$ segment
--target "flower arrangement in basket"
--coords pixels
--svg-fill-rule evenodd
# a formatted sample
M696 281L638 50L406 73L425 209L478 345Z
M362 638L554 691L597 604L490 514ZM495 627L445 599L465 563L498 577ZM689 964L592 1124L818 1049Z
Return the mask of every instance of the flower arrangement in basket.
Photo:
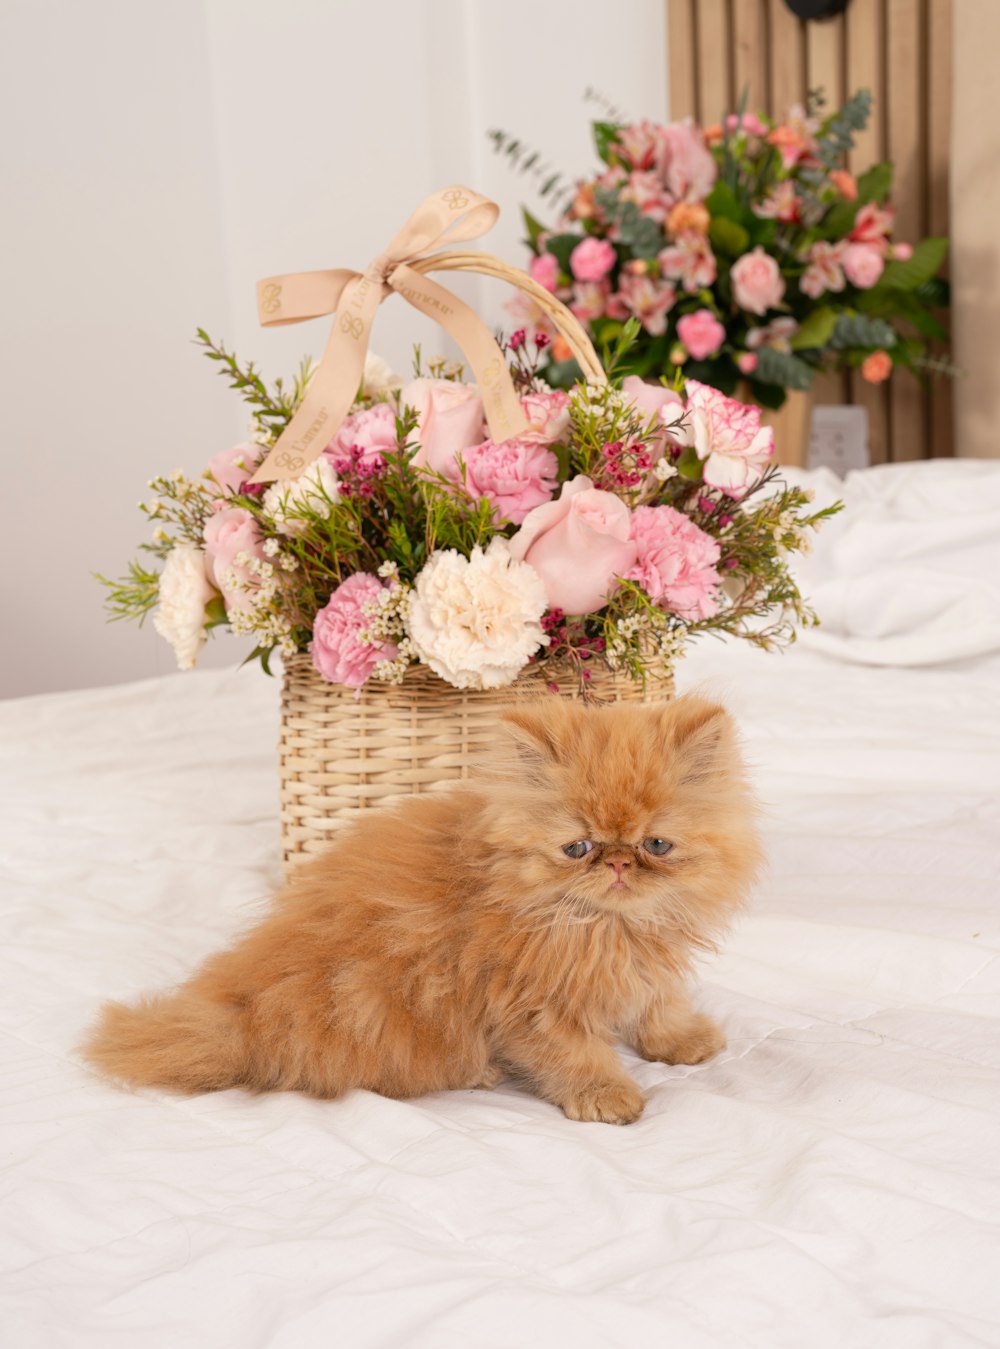
M899 365L920 376L952 370L946 361L930 355L928 344L948 339L932 309L948 304L948 285L937 275L947 252L946 238L930 238L914 245L893 240L892 164L879 163L857 178L843 167L846 153L870 116L871 95L862 90L838 110L823 116L820 93L778 122L742 110L705 129L689 120L668 125L597 121L592 133L602 172L574 185L540 167L539 156L501 130L490 133L498 152L539 177L542 195L569 203L551 230L525 209L533 279L566 303L599 345L613 339L628 318L637 318L642 328L628 358L628 369L646 378L678 373L732 395L742 380L754 403L779 408L790 390L808 390L817 370L857 367L866 381L881 382ZM555 338L545 376L556 385L577 378L570 350Z
M253 438L212 458L198 480L177 474L152 480L153 499L142 506L154 533L124 580L107 582L112 616L152 619L186 669L216 626L250 637L263 666L278 651L285 664L284 766L286 852L314 849L341 818L374 800L462 774L470 754L490 743L502 699L550 689L593 698L666 697L673 662L698 632L731 633L770 649L793 637L794 623L813 621L789 573L788 559L829 511L809 513L807 493L782 483L772 464L773 438L757 412L692 379L680 390L613 375L638 325L622 332L608 379L579 323L548 291L485 253L437 250L443 237L475 237L497 208L466 188L452 188L427 200L393 243L363 274L327 272L269 279L258 288L262 321L283 322L336 310L337 318L322 363L272 387L201 330L198 341L252 408ZM569 392L553 390L538 375L550 341L543 331L517 331L500 348L462 303L423 273L451 267L503 276L532 295L573 350L585 375ZM460 341L475 375L437 361L404 384L366 355L368 329L379 302L391 289L438 317Z

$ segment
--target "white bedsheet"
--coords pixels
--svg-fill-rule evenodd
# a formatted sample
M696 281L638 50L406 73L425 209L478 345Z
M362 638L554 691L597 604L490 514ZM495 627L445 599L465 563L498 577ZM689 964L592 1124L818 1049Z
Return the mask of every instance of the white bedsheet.
M101 1000L167 986L251 917L277 878L275 685L255 672L198 674L0 705L4 768L0 835L4 889L0 984L3 1192L0 1214L0 1343L13 1349L374 1349L667 1346L676 1349L942 1349L1000 1345L1000 980L998 902L1000 819L1000 659L897 672L835 663L807 651L778 658L711 644L688 659L682 683L710 682L740 715L766 809L772 866L751 913L704 972L703 1003L727 1022L729 1049L698 1069L627 1061L650 1095L643 1120L628 1128L568 1123L556 1109L510 1086L399 1103L357 1091L338 1103L231 1092L194 1098L116 1092L81 1067L73 1046Z

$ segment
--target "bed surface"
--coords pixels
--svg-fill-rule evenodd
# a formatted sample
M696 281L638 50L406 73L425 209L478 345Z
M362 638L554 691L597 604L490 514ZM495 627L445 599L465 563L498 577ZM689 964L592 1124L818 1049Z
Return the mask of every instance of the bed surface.
M1000 1345L1000 658L995 652L937 665L886 671L798 648L782 658L715 644L694 648L679 683L720 693L740 719L766 813L771 870L722 954L704 963L701 1002L726 1022L730 1046L717 1060L696 1068L648 1064L622 1051L649 1096L645 1117L628 1128L568 1123L556 1109L511 1086L396 1102L358 1091L336 1103L231 1092L194 1098L113 1091L81 1065L73 1047L101 1001L166 987L253 917L277 880L276 685L254 671L199 674L0 704L3 765L0 1062L3 1198L0 1208L0 1344L25 1349L209 1346L213 1349L609 1347L670 1344L678 1349L940 1349Z

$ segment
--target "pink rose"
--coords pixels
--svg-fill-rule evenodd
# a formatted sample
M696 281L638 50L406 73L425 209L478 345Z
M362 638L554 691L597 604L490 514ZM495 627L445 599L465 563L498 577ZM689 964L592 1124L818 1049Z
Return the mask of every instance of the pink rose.
M684 414L684 403L679 394L659 384L647 383L637 376L629 376L623 381L622 394L632 405L638 415L646 422L655 417L664 427L663 433L651 435L649 439L650 449L662 453L665 440L670 439L672 443L684 437L680 429L672 432L666 429Z
M636 508L632 515L632 537L638 548L637 561L625 578L639 582L649 596L683 619L694 621L712 616L718 611L720 578L716 568L720 555L720 544L685 515L669 506Z
M686 383L687 406L692 442L699 458L704 461L703 475L705 483L735 498L742 498L762 476L774 453L773 429L761 426L760 409L727 397L717 390L689 379Z
M702 131L689 119L660 128L660 147L657 166L664 183L675 200L701 201L708 196L716 180L718 169L714 158L706 146Z
M241 552L260 561L266 560L263 552L261 531L256 521L249 511L238 506L217 510L205 524L204 533L207 572L222 593L227 611L252 607L252 593L260 584L245 564L237 564L235 559ZM230 583L235 579L238 584Z
M371 616L364 611L366 605L377 601L384 587L377 577L366 573L357 573L350 576L335 589L325 607L318 611L314 623L310 653L315 667L321 676L330 682L357 688L364 684L379 661L396 659L398 653L397 645L386 641L371 644L360 641L359 634L371 626Z
M518 439L528 442L551 444L561 440L568 428L570 419L568 394L561 390L527 394L521 398L521 406L530 426Z
M554 293L557 287L558 279L558 262L554 255L547 253L543 253L531 259L530 268L530 275L536 282L550 292Z
M376 403L371 407L347 417L323 453L337 473L347 473L352 465L351 450L356 447L362 451L361 463L372 467L384 465L385 457L397 451L396 414L394 408L386 403Z
M869 244L851 243L845 249L842 262L843 269L848 281L858 288L868 289L875 285L884 270L884 258L879 248Z
M418 378L406 385L400 393L400 406L414 409L418 416L416 433L421 445L412 461L414 465L443 473L454 463L455 456L471 446L481 443L484 437L484 416L482 400L474 389L456 381L426 378Z
M555 454L543 444L525 439L511 439L499 444L488 441L461 452L466 471L465 488L476 500L484 497L492 503L499 518L519 526L532 510L550 500L558 484L559 465Z
M682 317L677 324L678 335L690 354L697 360L704 359L715 354L720 348L726 337L725 327L710 310L703 308Z
M215 455L209 462L207 472L226 495L232 495L238 492L240 488L253 474L261 456L261 447L250 443L244 443Z
M578 616L602 608L615 587L616 577L622 576L636 563L637 547L630 537L630 514L623 500L611 493L596 489L588 477L580 475L564 484L559 498L531 510L509 544L512 558L528 562L542 578L550 606Z
M740 257L730 270L735 302L742 309L761 315L780 304L785 292L785 287L776 261L759 245L750 252Z
M588 237L575 247L570 254L570 267L575 280L585 282L601 282L616 263L617 255L613 245L606 240Z

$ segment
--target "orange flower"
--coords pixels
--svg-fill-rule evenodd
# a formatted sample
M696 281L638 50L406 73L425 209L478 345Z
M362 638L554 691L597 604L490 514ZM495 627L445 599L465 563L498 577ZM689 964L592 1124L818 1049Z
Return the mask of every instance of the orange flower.
M845 200L852 201L856 200L858 195L857 183L853 175L845 170L832 170L829 174L829 180Z
M878 350L869 355L861 365L861 372L864 379L872 383L880 383L886 380L892 372L892 359L885 350Z
M666 220L666 229L673 238L685 232L707 233L710 223L710 214L703 204L682 201L677 203L671 210Z
M557 335L553 341L551 349L552 358L556 361L560 362L570 359L573 354L571 347L561 335Z
M723 128L721 123L716 123L705 127L703 135L708 144L714 144L722 141L724 133Z

